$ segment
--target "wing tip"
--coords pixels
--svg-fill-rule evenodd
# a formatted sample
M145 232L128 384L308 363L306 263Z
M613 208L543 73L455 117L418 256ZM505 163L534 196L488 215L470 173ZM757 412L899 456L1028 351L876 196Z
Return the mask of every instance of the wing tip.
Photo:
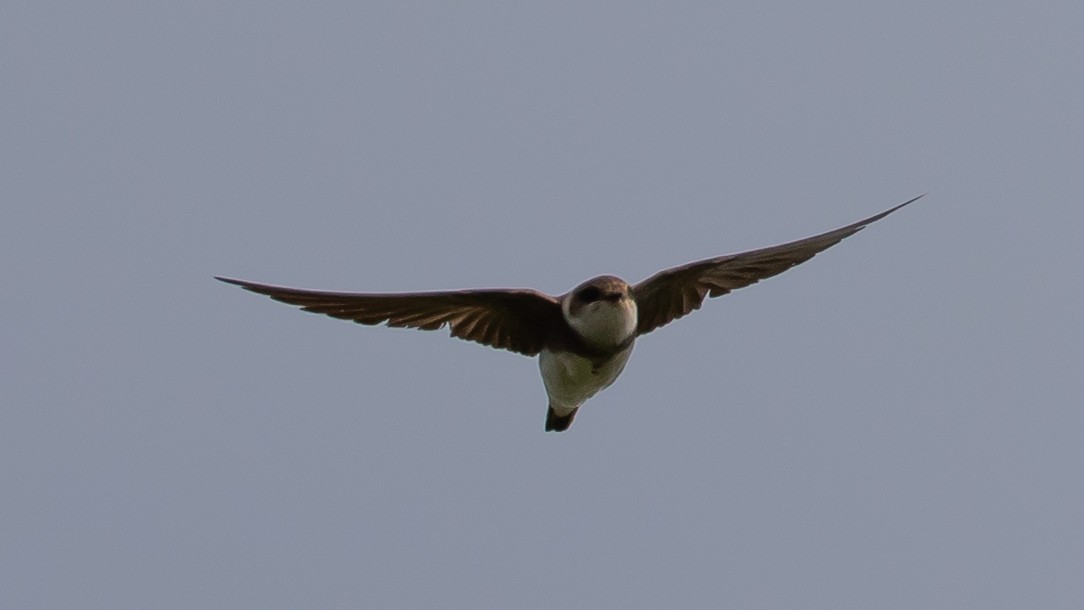
M269 285L221 276L212 276L217 280L229 284L238 286L247 291L270 297L277 300L276 296L278 292L291 290L292 289L277 286Z
M219 281L230 284L244 287L246 284L246 282L237 279L229 278L222 276L213 276L213 278Z
M838 235L837 240L832 245L863 230L870 225L905 207L926 196L929 192L925 192L889 209L872 216L836 230L828 232L810 239L827 237L834 235Z
M863 226L864 226L881 219L896 211L905 207L926 196L929 192L927 191L902 203L895 206L885 211L870 218L863 222Z

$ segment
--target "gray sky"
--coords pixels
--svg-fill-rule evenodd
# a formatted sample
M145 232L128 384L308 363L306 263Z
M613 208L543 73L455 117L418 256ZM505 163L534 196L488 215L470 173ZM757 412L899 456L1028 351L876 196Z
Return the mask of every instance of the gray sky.
M0 231L0 608L658 608L1078 608L1084 605L1084 362L1081 279L1084 173L1084 9L1076 2L1003 3L419 3L261 3L5 2L0 10L0 177L4 200ZM929 196L795 270L724 298L640 341L622 379L587 405L568 434L544 434L545 397L534 360L429 333L362 327L301 312L211 280L215 274L310 288L369 291L531 286L556 295L601 272L637 281L668 265L798 238L855 221L928 190Z

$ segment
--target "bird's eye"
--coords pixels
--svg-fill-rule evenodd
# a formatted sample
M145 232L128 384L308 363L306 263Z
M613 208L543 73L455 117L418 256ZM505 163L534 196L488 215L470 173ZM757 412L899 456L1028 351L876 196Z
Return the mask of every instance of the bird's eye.
M596 301L601 298L601 292L596 286L590 286L585 288L578 293L579 298L583 301L588 303Z

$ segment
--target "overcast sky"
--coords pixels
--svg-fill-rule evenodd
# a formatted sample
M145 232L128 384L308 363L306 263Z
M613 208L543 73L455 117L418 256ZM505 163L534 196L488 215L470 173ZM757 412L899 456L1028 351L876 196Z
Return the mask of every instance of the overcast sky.
M1084 608L1084 322L1081 315L1084 212L1084 10L1078 2L609 2L11 2L0 6L0 345L0 608ZM929 195L796 269L725 297L640 341L622 378L582 409L569 433L544 433L546 400L535 360L430 333L360 326L305 313L214 281L212 275L327 290L385 291L528 286L556 295L601 272L639 281L664 267L812 235L871 215L926 191Z

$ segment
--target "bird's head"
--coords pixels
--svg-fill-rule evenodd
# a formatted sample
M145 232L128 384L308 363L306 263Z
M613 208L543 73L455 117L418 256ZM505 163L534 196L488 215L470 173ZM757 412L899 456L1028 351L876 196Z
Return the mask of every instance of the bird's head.
M562 298L562 311L567 322L582 338L594 345L601 347L615 346L626 342L635 332L637 323L636 304L631 292L631 288L627 282L614 276L605 275L590 279L578 286Z

